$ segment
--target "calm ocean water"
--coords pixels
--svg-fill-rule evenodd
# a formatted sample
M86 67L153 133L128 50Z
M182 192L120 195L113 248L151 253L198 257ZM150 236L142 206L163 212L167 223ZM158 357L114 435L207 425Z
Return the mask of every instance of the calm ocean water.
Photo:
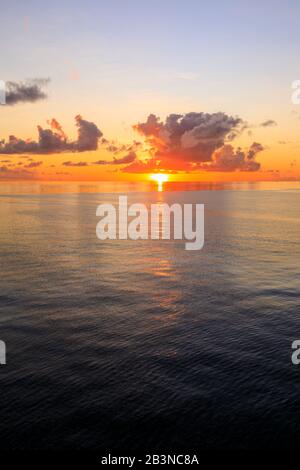
M244 186L234 190L139 192L138 186L129 196L129 202L205 203L205 247L199 252L186 252L182 241L99 241L95 234L97 219L95 213L98 203L117 201L117 191L101 193L87 187L80 192L48 190L25 191L12 185L0 187L1 245L0 338L7 344L7 365L0 367L1 398L0 421L0 449L17 449L127 449L129 454L136 449L169 450L220 448L300 447L300 368L291 364L291 342L300 338L299 277L300 185L273 185L272 189L258 190Z

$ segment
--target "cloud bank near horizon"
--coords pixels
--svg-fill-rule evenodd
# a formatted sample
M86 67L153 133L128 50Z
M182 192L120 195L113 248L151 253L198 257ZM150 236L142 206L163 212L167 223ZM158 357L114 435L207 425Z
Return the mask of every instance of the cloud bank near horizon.
M61 164L65 166L76 167L84 167L94 165L118 165L124 173L145 173L162 171L170 173L204 171L226 172L231 171L245 171L249 172L258 171L261 165L256 160L256 156L265 149L260 143L254 141L248 149L234 148L232 142L248 125L238 117L230 116L222 112L215 113L191 112L186 114L169 114L164 122L154 114L149 114L145 122L136 124L132 127L142 138L142 142L134 140L130 145L119 144L103 137L103 133L95 123L85 120L79 114L75 118L78 136L76 140L69 140L58 121L54 118L48 122L49 128L38 127L38 140L24 140L11 135L7 142L0 140L0 154L12 155L28 154L45 155L65 153L80 153L88 151L96 151L101 143L104 150L113 154L113 160L82 161L74 162L69 160Z

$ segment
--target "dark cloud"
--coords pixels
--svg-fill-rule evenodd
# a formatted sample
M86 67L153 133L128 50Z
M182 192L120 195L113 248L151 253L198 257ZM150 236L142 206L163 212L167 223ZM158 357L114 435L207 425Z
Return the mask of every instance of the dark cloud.
M97 150L98 146L98 141L103 135L103 134L94 123L84 120L79 114L75 118L78 131L78 139L75 145L79 152Z
M94 162L93 163L93 164L98 165L107 165L110 163L106 160L99 160Z
M124 151L124 146L119 147L113 144L109 144L108 146L107 144L106 150L109 152L114 153L118 153L122 151L123 149Z
M236 151L231 144L232 140L245 129L249 126L238 117L229 116L222 112L210 114L192 112L184 115L180 114L170 114L163 123L156 115L150 114L145 122L132 126L140 134L144 136L146 143L149 147L149 158L145 160L136 159L121 171L132 173L146 173L158 171L170 172L183 171L193 172L198 170L217 171L256 171L260 169L260 164L255 161L256 154L263 150L262 145L254 142L248 150L242 151L239 147Z
M0 166L0 179L12 179L16 178L23 179L33 178L36 177L36 173L28 170L34 169L42 165L44 163L40 161L33 161L27 164L23 165L22 160L17 163L8 163L5 165Z
M269 119L271 120L267 120L261 123L260 126L263 127L272 127L277 126L277 122L273 120Z
M117 164L115 165L124 164L129 164L135 161L137 157L135 152L132 151L123 157L119 158L114 158L112 164Z
M221 112L211 114L191 112L184 115L178 114L170 114L163 123L158 117L153 114L149 115L146 122L135 125L134 129L144 136L151 149L152 156L161 161L185 161L190 164L210 161L215 150L223 146L225 142L233 140L245 124L240 118L229 116Z
M28 170L21 168L8 168L10 167L3 165L5 166L0 166L0 179L4 180L13 179L25 179L32 178L34 177L34 173L33 173Z
M158 161L157 163L155 159L150 159L145 161L137 160L122 170L123 172L134 173L147 173L155 171L160 169L159 166Z
M228 171L258 171L260 168L260 163L256 162L255 158L257 154L263 150L263 148L261 144L254 142L247 151L243 151L239 148L235 150L232 145L228 144L217 150L216 151L213 157L213 161L209 163L204 163L200 165L200 168L209 171L223 171L221 172Z
M130 144L125 145L103 138L103 134L95 124L84 119L79 115L75 116L75 121L78 133L77 139L73 141L69 140L58 121L54 119L48 122L48 128L38 127L38 141L20 139L14 136L10 136L8 142L0 141L0 154L53 154L67 152L80 152L97 150L100 142L103 149L112 153L113 160L98 160L92 163L84 161L75 162L68 160L62 164L68 167L83 167L91 165L123 165L121 171L131 173L146 173L160 171L171 173L182 171L188 172L199 171L259 171L260 163L256 161L256 155L264 149L261 144L255 142L246 150L233 147L232 142L243 130L248 128L247 124L238 117L233 117L221 112L209 114L192 112L185 114L170 114L163 122L155 114L150 114L145 122L136 124L133 128L144 137L144 142L134 141ZM140 149L144 156L147 151L148 158L139 159L137 154ZM27 168L35 168L39 162L35 162Z
M133 162L137 159L137 156L135 152L131 151L126 155L120 158L118 158L114 157L112 161L102 160L95 161L94 164L101 165L116 165L129 164Z
M33 161L29 163L25 165L24 164L24 168L35 168L40 166L44 163L41 161ZM19 165L23 163L21 162L19 162Z
M119 144L119 143L114 141L110 141L106 139L102 139L102 143L104 144L107 151L116 155L125 152L136 152L142 145L142 143L138 141L132 141L134 142L128 145L123 144Z
M83 167L88 166L88 163L86 162L81 162L83 161L78 162L66 161L67 162L63 162L64 167L65 166L72 167Z
M43 90L50 80L48 79L36 79L23 82L16 82L10 81L6 82L6 105L15 105L19 103L31 103L42 100L47 98L47 94Z
M80 115L76 115L75 120L78 132L78 138L74 141L69 141L62 128L55 118L48 122L50 128L45 129L38 125L38 141L24 140L11 135L9 138L8 142L2 141L0 143L0 154L21 154L25 153L36 154L48 154L66 152L77 152L92 151L98 149L98 142L103 134L93 122L85 121Z
M254 142L253 142L246 155L246 158L249 160L254 160L254 159L258 153L264 150L264 148L260 143Z

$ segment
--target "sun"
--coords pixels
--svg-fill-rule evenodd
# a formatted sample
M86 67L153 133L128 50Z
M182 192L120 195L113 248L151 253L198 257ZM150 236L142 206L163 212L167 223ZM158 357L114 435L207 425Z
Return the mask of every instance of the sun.
M159 173L155 173L157 174L152 174L151 173L150 178L157 183L158 187L158 191L162 191L163 187L163 183L167 182L169 179L168 175L167 174Z

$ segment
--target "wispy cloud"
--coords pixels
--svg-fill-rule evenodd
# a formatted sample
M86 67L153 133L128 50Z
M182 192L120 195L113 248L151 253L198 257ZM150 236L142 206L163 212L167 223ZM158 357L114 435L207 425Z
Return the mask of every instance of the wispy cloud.
M29 163L25 165L24 164L24 168L36 168L42 165L44 163L41 161L33 161Z
M271 119L265 121L260 124L260 127L273 127L277 126L277 122Z
M79 162L65 161L67 162L63 162L63 165L69 167L83 167L88 166L88 163L86 162L81 161Z

